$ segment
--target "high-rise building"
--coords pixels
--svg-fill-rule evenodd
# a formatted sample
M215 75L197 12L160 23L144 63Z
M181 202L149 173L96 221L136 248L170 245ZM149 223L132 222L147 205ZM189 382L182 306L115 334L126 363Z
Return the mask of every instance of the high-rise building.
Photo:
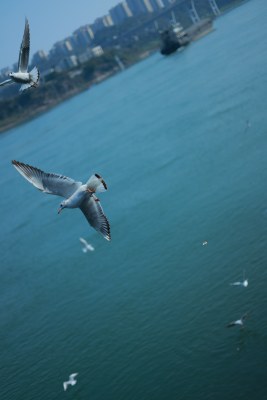
M164 4L162 0L150 0L150 2L154 10L155 11L159 10L163 8L164 8Z
M94 33L95 33L106 28L106 23L102 17L101 17L99 18L98 18L94 21L93 26Z
M31 61L30 67L36 66L42 71L48 68L49 64L49 61L48 54L42 50L40 50L33 54Z
M147 11L148 12L152 13L154 10L152 5L150 1L151 0L143 0L145 6Z
M48 58L48 57L47 53L42 50L41 50L37 51L37 52L33 54L31 63L37 65L43 62L46 62Z
M148 13L152 13L160 9L164 8L164 4L163 0L126 0L128 5L134 16L137 16L141 14Z
M108 14L103 17L103 22L106 27L109 27L114 25L114 23L111 16Z
M50 61L55 62L58 60L63 58L72 54L73 50L73 46L71 42L72 42L71 38L67 38L67 39L62 40L54 44L52 48L49 53L49 57Z
M114 24L118 24L122 23L125 19L133 16L133 14L131 10L126 1L124 1L118 4L114 7L109 10L109 13L114 23Z
M82 48L84 48L88 47L94 38L94 33L92 28L90 25L86 25L79 28L73 32L73 35L76 40L77 45Z
M126 0L129 7L131 11L134 16L137 16L143 13L146 13L147 11L147 10L143 1L144 0Z

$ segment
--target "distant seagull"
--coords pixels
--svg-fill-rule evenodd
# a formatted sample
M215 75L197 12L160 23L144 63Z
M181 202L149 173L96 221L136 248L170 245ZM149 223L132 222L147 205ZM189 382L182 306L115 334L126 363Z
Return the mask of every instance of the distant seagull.
M251 124L250 120L246 120L246 126L244 132L245 133L249 128L250 130Z
M18 65L18 72L10 72L9 75L10 79L8 79L0 83L0 87L10 83L17 83L22 84L20 88L21 92L31 87L36 87L39 81L40 73L36 66L28 73L28 67L30 47L30 35L29 24L27 18L25 20L25 25L23 37L20 49Z
M102 192L107 190L107 185L100 175L96 174L92 175L86 184L83 184L65 176L51 173L46 173L39 169L23 163L13 160L12 163L17 170L21 175L38 189L43 192L64 197L67 199L61 202L58 212L59 213L65 208L80 208L91 226L102 234L106 240L111 240L110 231L110 226L101 206L99 199L95 196L95 192Z
M95 250L93 246L86 241L85 239L81 238L79 239L80 241L84 246L82 249L83 252L86 253L89 251L93 251Z
M230 284L230 285L239 286L247 287L248 285L248 279L245 279L244 276L245 274L243 270L243 281L239 281L231 283Z
M208 244L208 241L203 241L202 245L204 246Z
M69 376L69 380L65 382L63 382L63 386L65 392L66 391L69 385L74 386L77 382L78 381L74 379L78 374L79 373L74 373Z
M230 322L227 326L228 328L231 327L238 326L243 327L244 325L244 321L247 317L248 316L248 312L246 313L239 319L235 321Z

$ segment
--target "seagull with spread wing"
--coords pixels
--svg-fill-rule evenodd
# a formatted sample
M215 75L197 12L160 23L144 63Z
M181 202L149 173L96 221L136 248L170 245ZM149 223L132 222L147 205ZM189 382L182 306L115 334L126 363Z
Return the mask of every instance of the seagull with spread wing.
M74 373L69 376L69 380L64 382L63 381L63 385L64 391L66 391L69 385L74 386L77 382L78 381L74 379L78 374L79 373Z
M24 32L22 41L20 49L18 65L18 72L10 72L9 75L10 78L0 83L0 87L12 83L17 83L21 84L20 90L21 92L31 87L36 87L39 81L40 75L38 68L34 67L29 73L28 68L30 48L30 36L29 23L26 17Z
M248 279L245 279L245 272L243 269L243 281L237 281L229 284L232 286L240 286L247 287L248 285Z
M242 316L240 319L230 322L227 326L229 329L229 327L240 326L242 328L244 325L244 321L247 317L248 316L248 312L243 315Z
M95 249L92 245L88 243L85 239L81 237L79 240L80 240L80 242L85 246L82 249L83 252L86 253L89 251L94 251Z
M21 162L13 160L12 163L17 170L21 175L38 189L43 192L50 194L61 196L65 198L60 204L58 212L59 213L65 208L80 208L89 223L94 229L102 234L107 241L111 240L110 227L108 220L104 213L99 200L94 193L99 192L107 191L107 185L101 176L97 174L92 175L85 185L65 176L52 173L47 173L37 168Z

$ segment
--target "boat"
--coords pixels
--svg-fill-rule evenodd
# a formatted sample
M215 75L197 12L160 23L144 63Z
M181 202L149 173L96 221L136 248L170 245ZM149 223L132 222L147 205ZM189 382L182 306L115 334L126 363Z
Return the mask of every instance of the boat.
M171 54L176 51L176 50L189 44L191 42L187 33L183 28L180 23L176 23L171 25L171 27L165 30L160 33L162 44L160 51L162 55L167 55Z
M202 19L185 30L180 23L176 23L171 25L171 27L165 30L160 33L162 42L162 45L160 51L162 55L168 55L174 53L178 49L182 47L187 46L190 42L198 39L207 34L213 30L213 21L209 18L205 18L207 19Z

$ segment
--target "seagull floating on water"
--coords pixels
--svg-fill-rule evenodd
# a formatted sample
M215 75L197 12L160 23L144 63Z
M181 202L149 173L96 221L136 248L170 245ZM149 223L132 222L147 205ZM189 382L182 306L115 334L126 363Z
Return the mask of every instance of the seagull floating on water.
M248 279L245 279L244 276L245 274L243 270L243 281L239 281L231 283L229 284L235 286L240 286L247 287L248 285Z
M0 83L0 87L12 83L17 83L22 84L19 91L23 91L31 87L36 87L39 81L40 75L38 68L34 67L29 73L28 69L30 46L30 35L29 24L27 18L25 20L25 25L23 37L20 49L18 64L18 72L10 72L9 75L10 79L8 79Z
M69 385L74 386L77 382L78 381L74 379L78 374L79 373L74 373L69 376L69 380L65 382L63 382L63 386L65 392L66 391Z
M58 213L59 213L65 208L80 208L89 223L95 230L100 232L106 240L111 240L110 230L110 226L102 208L99 200L95 195L96 192L102 192L107 190L107 185L101 176L97 174L92 175L85 185L65 176L52 173L47 173L39 169L24 163L13 160L12 163L17 170L21 175L38 189L43 192L64 197L67 200L61 201Z
M81 238L79 239L80 241L84 246L82 249L83 252L86 253L89 251L93 251L95 250L93 246L87 242L84 238Z
M204 246L208 244L208 241L203 241L202 245Z
M248 312L244 314L240 319L230 322L227 326L228 328L231 327L238 326L243 327L244 325L244 321L247 317L248 316Z

